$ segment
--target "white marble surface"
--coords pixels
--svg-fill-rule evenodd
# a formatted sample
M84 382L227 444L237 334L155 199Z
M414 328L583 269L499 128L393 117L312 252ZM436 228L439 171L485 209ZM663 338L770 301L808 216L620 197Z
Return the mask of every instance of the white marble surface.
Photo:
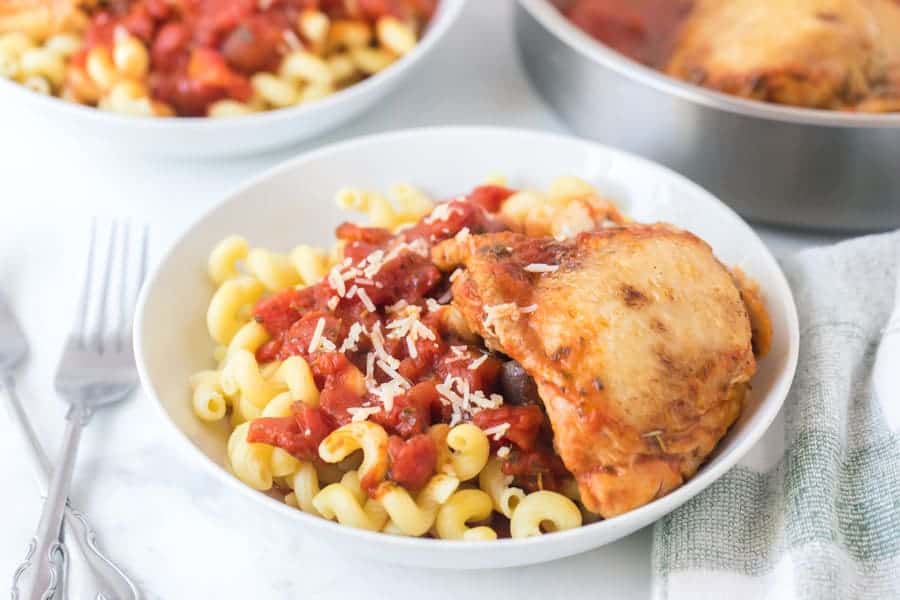
M530 90L513 51L510 0L474 0L455 29L427 64L380 108L344 128L312 143L249 159L205 162L149 160L137 154L83 145L79 139L59 140L30 115L0 114L0 289L9 297L32 343L32 358L21 372L21 392L40 436L52 453L62 429L62 404L52 395L51 376L73 312L88 215L127 215L151 223L155 256L176 234L239 181L305 149L332 140L397 128L445 124L489 124L565 131ZM648 598L651 555L649 529L589 554L535 567L474 572L438 571L398 568L339 555L317 540L278 531L245 500L225 491L189 456L182 453L142 393L96 417L83 438L71 500L91 517L99 532L101 545L136 578L147 598L341 598L360 593L369 597L498 598ZM40 504L18 438L2 412L0 432L0 582L7 580L23 553L38 517ZM833 238L764 230L763 237L778 254L827 241Z

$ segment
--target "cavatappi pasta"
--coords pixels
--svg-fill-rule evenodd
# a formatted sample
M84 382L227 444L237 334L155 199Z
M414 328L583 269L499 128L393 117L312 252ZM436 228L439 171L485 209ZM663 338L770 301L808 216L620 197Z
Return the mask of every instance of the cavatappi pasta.
M208 331L216 346L217 367L191 377L191 404L198 419L211 422L227 420L233 428L227 447L232 472L250 487L279 495L288 504L307 513L354 527L391 534L471 541L535 535L579 526L583 522L575 485L552 447L552 435L541 406L504 394L501 357L489 351L451 304L450 275L441 274L431 262L429 248L437 241L502 227L535 235L570 235L607 220L622 220L615 207L580 179L560 178L545 191L512 191L499 178L465 196L438 203L410 185L394 185L387 194L353 188L340 189L335 199L341 207L368 214L370 226L343 224L337 231L338 242L332 251L303 245L281 252L254 246L239 236L226 237L211 251L207 273L215 288L207 315ZM411 42L399 35L396 44Z
M197 0L125 0L113 3L84 0L62 0L54 3L14 2L0 9L0 74L36 92L125 115L234 117L316 101L384 70L414 49L436 8L437 0L399 0L389 3L349 0L342 2L279 0L204 2Z

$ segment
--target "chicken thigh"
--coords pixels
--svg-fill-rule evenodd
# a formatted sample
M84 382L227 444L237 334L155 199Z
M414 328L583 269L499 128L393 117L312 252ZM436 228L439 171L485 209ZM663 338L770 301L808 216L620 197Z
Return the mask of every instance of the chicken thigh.
M444 270L463 267L453 284L453 300L469 326L483 337L487 345L519 362L534 379L552 425L557 453L578 481L582 501L588 509L609 518L652 501L678 487L693 474L740 414L744 390L756 367L748 310L734 276L716 259L708 245L690 233L665 225L629 225L580 234L572 239L535 238L509 232L481 235L446 242L434 248L432 259Z
M727 93L754 99L813 108L853 108L873 111L896 110L900 108L891 104L900 89L900 4L895 0L695 0L693 9L684 23L672 55L663 69L672 76Z

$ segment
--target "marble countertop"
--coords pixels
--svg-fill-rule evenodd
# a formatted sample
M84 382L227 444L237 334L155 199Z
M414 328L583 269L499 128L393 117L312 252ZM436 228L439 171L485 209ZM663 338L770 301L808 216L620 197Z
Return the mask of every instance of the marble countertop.
M51 377L74 311L74 291L79 288L86 227L90 215L127 215L151 224L154 257L193 220L241 180L316 145L369 133L423 125L484 124L566 131L529 88L515 54L511 26L511 0L470 1L459 24L426 64L380 107L343 128L310 143L247 159L172 162L85 144L75 139L58 139L35 115L0 113L0 163L4 181L0 191L0 286L22 321L33 349L20 377L20 392L40 436L53 455L61 432L63 407L52 392ZM595 551L564 560L526 568L464 572L401 568L341 555L314 538L280 531L244 499L221 487L193 458L182 451L142 393L96 416L84 435L71 497L73 504L86 512L98 530L100 545L136 579L147 598L298 598L389 597L395 599L420 597L425 590L429 598L595 598L611 595L623 599L649 597L650 551L649 529ZM0 425L0 581L10 575L22 556L38 519L40 502L17 435L4 413ZM834 240L830 237L765 230L759 232L777 254Z

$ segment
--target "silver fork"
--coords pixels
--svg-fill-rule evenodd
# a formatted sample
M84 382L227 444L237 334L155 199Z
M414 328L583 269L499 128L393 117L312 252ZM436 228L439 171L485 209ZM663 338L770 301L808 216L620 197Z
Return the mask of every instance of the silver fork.
M84 588L90 590L92 599L138 600L139 596L136 587L121 570L97 548L94 531L84 514L67 505L63 528L66 566L80 572L85 579ZM28 348L26 338L14 315L0 293L0 390L4 390L11 419L24 438L26 453L36 477L41 495L45 495L51 474L51 466L16 393L14 371L27 358ZM58 596L66 599L66 567L61 572Z
M25 560L16 572L12 592L13 600L48 600L54 596L62 578L65 557L59 537L82 429L96 410L127 397L138 383L131 342L130 316L137 293L146 271L147 253L147 229L142 229L136 254L129 226L113 222L106 237L99 235L97 221L92 224L87 270L75 323L65 345L55 379L55 390L68 402L67 421L58 461L52 476L39 523ZM116 314L116 319L109 319L112 312ZM137 592L129 582L130 591ZM106 597L99 593L97 599Z

